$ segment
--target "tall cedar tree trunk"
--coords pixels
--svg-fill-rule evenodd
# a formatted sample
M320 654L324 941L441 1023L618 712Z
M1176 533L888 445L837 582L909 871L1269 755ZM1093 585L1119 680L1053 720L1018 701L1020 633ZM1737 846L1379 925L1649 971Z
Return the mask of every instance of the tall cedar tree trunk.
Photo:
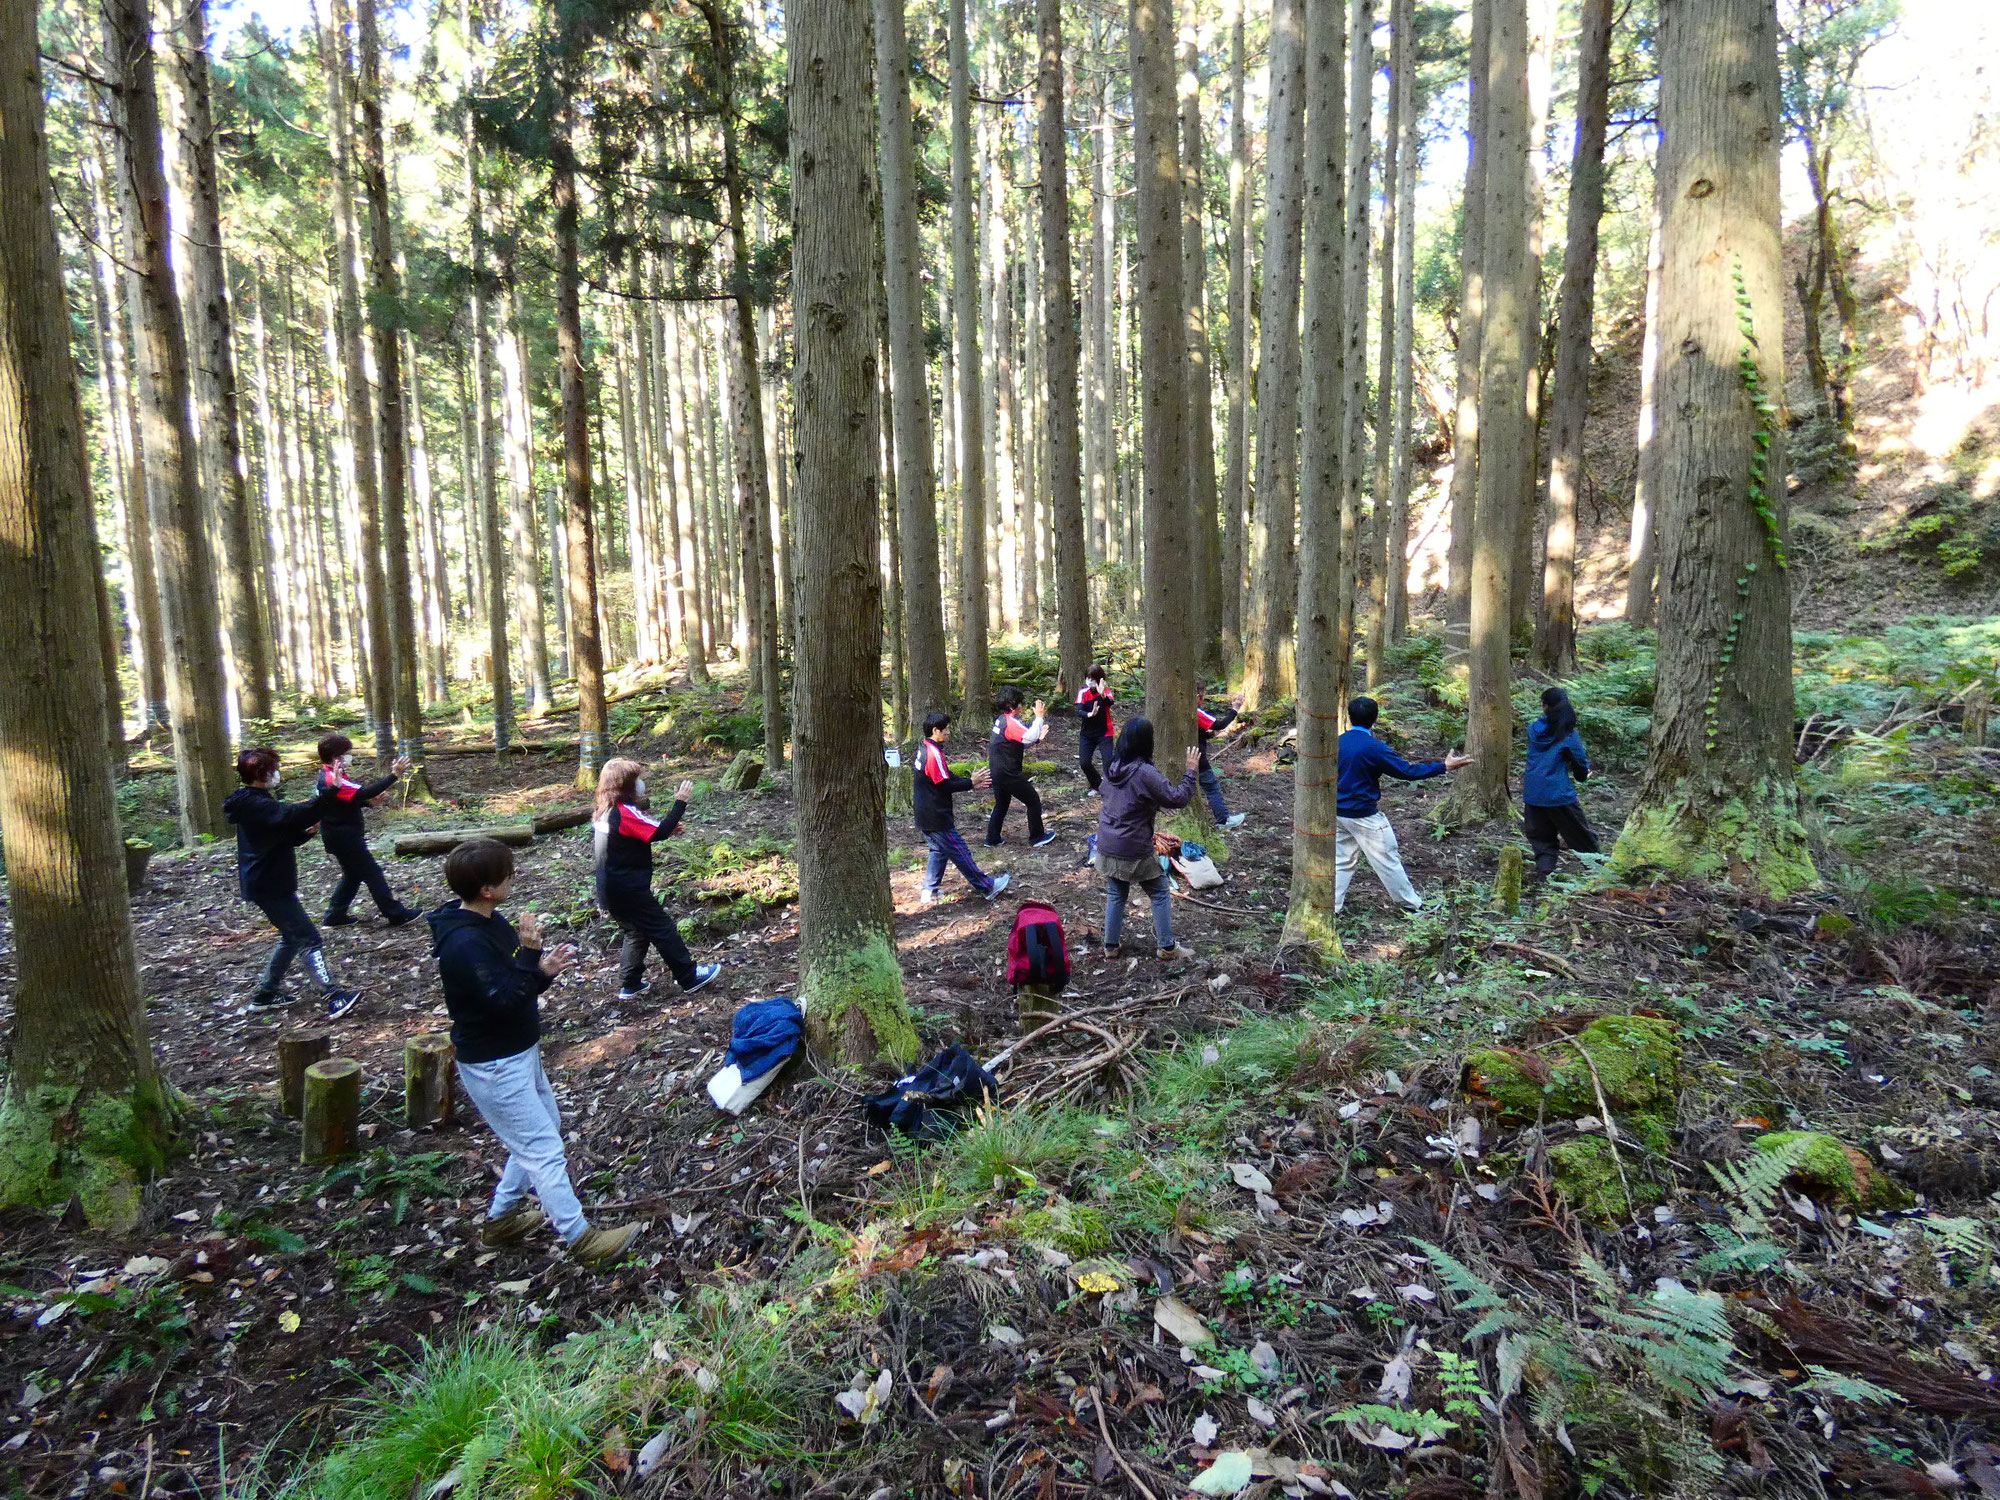
M1346 407L1351 395L1347 375L1346 203L1347 102L1343 66L1347 46L1345 0L1308 0L1305 135L1305 366L1300 500L1301 546L1298 592L1298 756L1294 779L1294 830L1291 887L1281 946L1308 949L1329 961L1341 954L1333 913L1337 819L1338 739L1342 714L1342 677L1350 643L1340 614L1342 580L1353 562L1342 550Z
M1189 447L1188 476L1197 610L1195 645L1195 668L1204 678L1221 672L1221 544L1217 521L1217 489L1213 431L1211 349L1206 302L1206 253L1197 29L1190 23L1181 28L1178 88L1182 179L1183 277L1188 355L1187 423Z
M1246 63L1246 0L1233 0L1230 55L1231 129L1229 179L1228 355L1225 362L1228 408L1228 443L1222 505L1220 629L1225 666L1232 669L1240 662L1243 648L1243 608L1245 568L1245 524L1248 499L1249 371L1252 349L1249 312L1248 253L1249 164Z
M757 656L767 773L774 774L783 764L787 737L779 656L779 614L764 413L745 199L750 192L741 159L734 89L734 41L730 34L731 22L718 0L702 0L700 6L710 31L724 154L724 173L731 255L732 378L730 385L738 486L750 520L745 536L751 568L744 582L755 625L750 639Z
M141 415L141 442L162 609L162 643L167 669L181 829L185 843L225 830L221 802L234 783L226 722L220 622L190 414L189 352L170 258L167 193L148 0L114 0L103 11L120 155L120 196Z
M566 75L550 175L555 216L557 335L564 453L566 570L571 658L579 696L578 767L574 784L581 789L594 786L605 756L606 707L599 617L589 447L589 412L584 367L585 345L580 306L579 207L572 140L574 109Z
M509 284L498 344L503 390L503 420L509 487L509 518L515 610L528 680L528 718L537 720L549 714L552 704L538 523L533 490L532 437L525 348L519 332L520 317L519 292L511 263L506 269Z
M1530 405L1538 342L1535 266L1530 256L1528 33L1525 0L1490 0L1485 124L1484 306L1480 384L1478 485L1472 567L1467 752L1476 763L1458 775L1445 805L1446 816L1460 824L1506 817L1510 813L1509 770L1513 737L1510 584L1519 510L1533 473L1534 429Z
M254 543L255 523L245 481L233 323L226 285L209 68L206 0L187 0L179 15L182 51L178 60L185 114L182 146L190 190L191 220L185 242L188 251L190 346L196 399L201 415L199 438L207 457L201 468L214 489L216 529L222 548L220 585L223 617L236 672L240 714L247 719L268 720L273 712L272 649L268 620L257 594L258 567Z
M1344 275L1347 398L1343 418L1342 483L1340 513L1341 545L1338 701L1344 703L1352 693L1352 656L1360 566L1365 550L1361 534L1362 481L1366 470L1363 427L1367 396L1367 322L1369 266L1369 191L1372 107L1374 0L1352 0L1348 23L1349 56L1345 266Z
M1460 293L1455 358L1455 392L1452 448L1453 466L1448 495L1447 602L1447 658L1462 660L1467 648L1471 606L1476 504L1481 447L1480 416L1482 352L1486 298L1486 184L1490 154L1487 75L1493 0L1473 0L1468 75L1468 165L1462 205Z
M1419 174L1420 118L1414 102L1416 51L1414 0L1394 0L1397 15L1395 37L1402 49L1396 62L1395 89L1403 139L1398 153L1397 215L1395 356L1393 362L1395 389L1391 454L1389 540L1384 549L1389 569L1385 609L1387 638L1392 645L1404 641L1409 623L1408 584L1409 501L1414 383L1414 304L1415 193Z
M1656 189L1655 211L1649 246L1641 366L1641 385L1637 426L1633 500L1629 535L1625 619L1634 626L1649 627L1653 624L1656 565L1656 524L1660 447L1658 443L1659 300L1661 273L1661 213Z
M801 631L796 669L798 728L795 743L800 879L800 998L814 1046L849 1063L914 1060L917 1044L897 957L885 843L880 689L882 592L878 514L879 428L876 411L876 245L870 17L867 0L795 0L786 8L793 220L794 413L798 462L794 492L800 619L843 627Z
M468 533L466 550L483 549L495 754L504 756L514 725L506 585L506 534L497 495L490 351L492 346L491 301L480 168L481 156L469 97L462 126L467 193L467 219L471 253L470 304L472 345L469 351L477 488L477 542ZM466 46L462 89L470 96L478 86L477 59L482 37L483 3L461 0L461 23Z
M949 0L949 86L951 117L951 207L953 320L955 341L956 446L961 496L960 555L960 656L962 711L970 716L981 713L990 691L986 540L987 508L982 367L979 350L979 277L975 243L973 153L967 0Z
M0 677L0 822L15 937L12 1042L0 1098L0 1205L61 1210L75 1203L91 1226L123 1234L138 1220L142 1184L162 1166L169 1126L167 1095L155 1071L130 925L111 766L104 746L105 702L95 618L99 560L81 410L53 211L34 5L0 6L0 198L9 209L0 223L0 597L0 655L10 666ZM133 52L146 44L146 17L122 8L109 12L126 89L151 88L151 70ZM149 110L127 108L126 121L147 124ZM157 189L159 144L151 138Z
M1275 0L1272 19L1260 343L1257 372L1257 439L1255 527L1256 574L1244 621L1243 693L1246 706L1253 709L1291 694L1294 684L1293 613L1296 605L1297 567L1294 539L1300 372L1299 313L1305 111L1304 0Z
M1186 477L1191 446L1187 394L1191 381L1182 283L1183 247L1174 58L1175 29L1171 0L1131 0L1128 11L1135 150L1135 228L1140 326L1140 390L1147 716L1154 724L1158 754L1172 770L1182 748L1195 743L1198 625L1187 605L1186 572L1194 553L1191 497Z
M1779 80L1775 0L1673 0L1662 12L1660 369L1658 393L1660 465L1660 630L1653 731L1646 773L1613 857L1619 869L1753 887L1776 899L1817 883L1800 812L1791 735L1794 709L1786 538L1779 174Z
M328 97L339 307L338 330L342 361L345 412L354 492L360 528L358 571L365 603L368 647L363 678L378 763L394 757L395 645L383 560L381 492L387 481L385 455L378 448L374 394L364 355L364 303L360 287L361 233L354 201L356 178L346 0L333 0L329 22L322 35L322 72Z
M369 297L379 396L381 533L387 624L394 650L393 706L397 753L415 761L403 794L427 800L430 794L424 763L424 731L418 673L419 636L414 609L406 481L410 471L399 332L401 292L394 251L383 117L383 87L375 0L357 0L360 125L357 148L367 198L371 292Z
M711 618L704 604L698 554L698 495L690 453L681 321L676 314L669 337L667 315L655 309L655 319L663 376L663 397L667 412L674 515L671 536L680 613L678 624L691 683L706 684L710 680L705 639L706 621Z
M933 452L934 441L926 350L921 278L924 250L917 216L915 154L910 95L910 55L905 26L905 0L874 0L875 57L886 268L886 308L895 440L896 495L910 724L896 724L895 735L915 740L924 716L949 709L951 688L946 647Z
M1549 512L1537 654L1542 669L1559 678L1573 675L1576 665L1575 564L1577 499L1583 471L1583 437L1589 392L1595 275L1604 191L1603 157L1607 130L1612 0L1582 0L1576 127L1571 170L1563 279L1560 294L1557 352L1550 417Z
M1408 25L1402 0L1390 0L1391 51L1387 117L1384 130L1381 173L1383 210L1379 264L1378 339L1372 487L1376 534L1371 538L1370 623L1367 645L1367 680L1371 689L1379 689L1387 679L1390 577L1400 567L1400 556L1393 554L1391 479L1395 433L1396 330L1397 308L1398 175L1402 145L1402 83L1408 71Z
M1068 696L1079 690L1092 658L1082 491L1078 370L1079 342L1072 278L1070 202L1064 108L1065 84L1061 0L1037 0L1040 53L1038 78L1041 252L1050 510L1054 534L1060 688Z

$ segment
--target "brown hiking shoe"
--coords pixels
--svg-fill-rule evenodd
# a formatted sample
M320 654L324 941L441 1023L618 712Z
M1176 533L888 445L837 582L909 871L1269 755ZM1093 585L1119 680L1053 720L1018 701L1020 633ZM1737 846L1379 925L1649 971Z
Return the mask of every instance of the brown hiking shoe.
M587 1269L597 1270L605 1268L622 1256L641 1231L642 1223L632 1223L609 1227L588 1227L569 1247L572 1258Z
M480 1224L478 1234L481 1244L488 1247L510 1246L521 1242L547 1222L545 1213L524 1201L497 1218L489 1217Z

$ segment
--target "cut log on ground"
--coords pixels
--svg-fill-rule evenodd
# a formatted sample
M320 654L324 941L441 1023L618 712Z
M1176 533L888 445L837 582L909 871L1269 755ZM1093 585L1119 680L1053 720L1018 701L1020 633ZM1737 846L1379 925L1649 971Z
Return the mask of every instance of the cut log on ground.
M759 784L764 770L763 758L753 751L739 751L718 780L718 785L723 791L740 792L751 790Z
M334 1058L310 1064L304 1071L301 1160L309 1164L339 1160L354 1154L357 1149L362 1073L361 1064L353 1059Z
M593 814L590 807L540 814L534 818L531 826L535 835L542 836L583 826L590 822Z
M286 1118L299 1119L303 1113L304 1076L308 1067L329 1057L331 1045L331 1036L322 1032L306 1032L278 1037L276 1048L280 1111Z
M455 1050L448 1034L432 1033L409 1038L405 1045L405 1124L412 1130L451 1120L455 1113Z
M479 839L489 839L514 847L521 847L532 843L536 830L532 824L523 823L487 827L408 834L397 837L392 845L394 854L399 857L415 857L445 855L460 844Z

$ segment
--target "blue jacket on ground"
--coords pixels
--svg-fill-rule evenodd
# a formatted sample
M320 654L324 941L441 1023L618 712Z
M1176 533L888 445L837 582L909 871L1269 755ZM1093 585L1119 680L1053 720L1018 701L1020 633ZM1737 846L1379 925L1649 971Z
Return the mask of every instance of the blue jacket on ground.
M1581 735L1574 728L1559 737L1544 717L1531 722L1527 731L1527 752L1522 782L1523 801L1528 806L1557 807L1576 805L1579 799L1572 778L1589 779L1590 767Z
M1371 729L1355 726L1338 738L1338 815L1357 819L1374 815L1379 809L1380 777L1386 775L1409 781L1427 779L1445 773L1444 761L1434 761L1411 765L1375 736Z
M799 1007L789 998L781 996L745 1004L735 1013L726 1062L736 1065L744 1083L759 1078L788 1059L796 1049L803 1030L803 1018Z

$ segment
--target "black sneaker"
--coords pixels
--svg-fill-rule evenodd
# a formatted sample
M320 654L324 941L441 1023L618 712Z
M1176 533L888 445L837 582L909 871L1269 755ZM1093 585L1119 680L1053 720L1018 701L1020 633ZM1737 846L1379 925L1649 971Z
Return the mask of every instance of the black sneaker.
M642 980L636 988L621 988L616 997L620 1001L631 1001L639 999L650 993L653 988L652 980Z
M338 1019L353 1009L362 996L359 990L335 990L328 994L326 1000L326 1019L330 1021Z
M1054 842L1058 836L1057 832L1052 830L1047 832L1040 838L1033 841L1032 847L1042 847Z
M697 965L693 981L683 987L683 993L692 993L704 987L718 977L723 967L718 963Z
M387 914L386 919L387 925L392 928L399 928L417 919L422 914L419 909L403 906L399 906L393 913Z
M996 840L983 840L983 847L990 848L995 848L1002 847L1007 841L1003 838Z
M345 911L335 912L330 911L323 917L320 925L326 927L339 927L349 925L355 925L358 919L350 913Z
M252 994L247 1001L247 1007L253 1010L265 1010L281 1008L291 1003L291 999L282 991L267 991L261 990Z

